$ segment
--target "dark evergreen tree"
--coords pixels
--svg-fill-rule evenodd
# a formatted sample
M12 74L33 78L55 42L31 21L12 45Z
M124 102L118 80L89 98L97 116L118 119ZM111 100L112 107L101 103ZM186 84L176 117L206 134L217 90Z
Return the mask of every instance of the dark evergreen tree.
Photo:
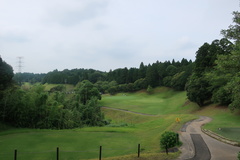
M147 77L146 76L147 67L145 66L143 62L141 62L139 69L138 75L138 79L143 78Z
M10 65L3 61L1 57L0 58L0 90L4 90L5 89L11 84L13 76L14 76L12 67Z
M151 65L149 65L147 69L146 75L146 79L147 85L149 85L153 87L155 87L159 85L159 78L158 74L157 65L155 64Z

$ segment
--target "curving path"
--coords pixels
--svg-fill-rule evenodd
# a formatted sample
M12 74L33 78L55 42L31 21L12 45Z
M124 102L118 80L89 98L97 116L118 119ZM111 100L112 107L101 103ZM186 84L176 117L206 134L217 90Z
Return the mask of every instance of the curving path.
M136 112L123 109L115 108L103 106L101 108L114 110L126 112L131 113L142 115L149 116L159 116L157 115L149 114Z
M237 155L240 150L240 147L236 147L231 145L226 144L215 139L205 134L201 131L201 126L205 124L210 122L212 119L208 117L200 116L200 118L196 120L187 123L181 130L180 135L180 139L183 143L183 144L180 148L180 149L182 153L179 158L179 159L184 160L184 159L195 160L207 160L211 159L212 160L237 160Z

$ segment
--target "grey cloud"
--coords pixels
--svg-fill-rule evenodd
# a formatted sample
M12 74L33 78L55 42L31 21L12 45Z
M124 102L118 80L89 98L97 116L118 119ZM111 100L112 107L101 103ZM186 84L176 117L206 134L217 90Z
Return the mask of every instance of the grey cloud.
M103 14L104 12L104 8L105 10L108 5L108 2L106 1L89 1L92 3L87 3L85 7L81 8L81 3L80 3L78 8L77 6L73 8L56 9L52 11L49 12L49 18L48 16L49 21L51 21L59 23L60 25L67 26L73 26L79 24L84 21L92 19Z
M126 67L138 67L141 62L145 64L173 59L180 60L183 58L194 59L196 50L205 42L210 42L219 37L221 29L226 29L231 23L232 15L230 13L238 8L237 2L210 0L206 0L194 2L174 0L171 1L141 0L49 0L34 1L24 0L20 1L16 0L1 0L0 11L0 52L2 57L9 63L15 66L17 56L24 56L24 71L33 72L47 72L54 69L91 68L106 71L117 68Z
M198 46L198 45L192 42L189 42L179 45L178 50L185 51L186 50L195 49L200 46Z
M0 35L0 40L3 44L3 42L6 43L21 43L28 42L29 40L26 36L15 34L6 34L1 36Z

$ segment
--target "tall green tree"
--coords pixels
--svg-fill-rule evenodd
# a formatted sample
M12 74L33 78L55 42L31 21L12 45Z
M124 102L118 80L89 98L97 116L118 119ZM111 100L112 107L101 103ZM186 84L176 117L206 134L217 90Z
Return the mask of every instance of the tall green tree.
M141 78L145 78L146 76L147 67L145 66L143 62L141 62L139 67L138 76L139 80Z
M234 25L230 25L228 29L222 30L221 33L224 37L228 39L233 40L237 43L239 43L240 42L240 38L239 34L240 30L240 13L239 11L235 11L231 14L233 14L233 21Z
M79 94L80 98L80 102L85 105L87 102L89 100L94 97L100 100L101 100L101 95L97 88L95 87L94 86L90 81L86 80L85 80L81 82L79 88L77 88L77 93Z
M10 65L3 61L1 57L0 58L0 90L2 90L6 89L9 85L10 84L11 84L13 76L14 76L12 67Z
M187 86L187 95L188 99L194 102L196 102L199 106L203 106L205 101L210 99L211 97L211 93L208 89L209 85L208 81L206 80L204 76L199 76L195 74L193 74L190 78L188 82L186 88Z
M237 108L239 108L240 100L239 89L240 91L240 73L239 75L240 67L240 43L237 42L231 54L225 55L220 55L218 56L218 60L216 61L217 67L216 65L215 69L210 76L212 76L211 83L216 88L214 93L215 93L213 97L216 103L217 102L223 104L230 104L229 107L233 110ZM225 98L223 100L222 96L223 97Z
M159 78L158 74L157 65L155 64L151 65L149 65L147 69L146 75L146 79L147 85L149 85L153 87L155 87L159 85Z

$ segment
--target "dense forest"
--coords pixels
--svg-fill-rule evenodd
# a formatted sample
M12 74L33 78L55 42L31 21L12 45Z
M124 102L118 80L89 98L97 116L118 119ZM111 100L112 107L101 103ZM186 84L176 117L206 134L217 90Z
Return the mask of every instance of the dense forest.
M157 61L151 64L145 65L142 61L138 68L121 68L104 72L92 69L74 69L70 70L66 69L62 71L54 70L46 74L18 73L14 75L12 67L5 62L0 57L0 121L20 127L43 128L54 128L58 129L80 127L86 125L90 126L107 124L108 122L104 120L104 116L101 112L100 108L97 103L101 98L101 94L107 93L112 94L119 92L131 92L146 89L147 91L154 87L161 86L169 87L181 91L186 90L188 99L197 103L200 107L208 103L214 103L229 106L230 110L240 109L240 12L233 12L233 25L230 25L228 29L220 31L224 38L218 40L214 40L210 43L204 43L196 52L196 60L193 62L184 58L180 61L175 60L162 62ZM71 84L75 86L74 94L68 95L65 88L63 84ZM41 85L46 83L53 84L59 84L49 92L45 91L43 85ZM34 84L32 88L24 89L19 86L24 82L29 82Z

